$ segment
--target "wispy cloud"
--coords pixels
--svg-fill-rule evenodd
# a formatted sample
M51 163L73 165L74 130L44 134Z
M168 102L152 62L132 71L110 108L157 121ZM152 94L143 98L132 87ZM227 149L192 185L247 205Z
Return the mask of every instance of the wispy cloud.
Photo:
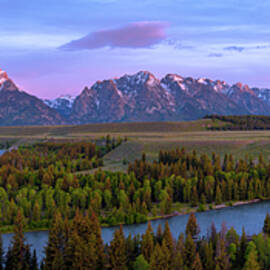
M246 47L238 46L228 46L230 47L225 47L224 50L228 51L232 51L241 52L246 49L244 48Z
M210 57L223 57L223 54L219 53L211 53L207 56Z
M166 39L166 35L165 30L168 24L164 22L137 22L135 23L131 23L122 27L118 28L102 30L91 33L84 37L70 42L60 47L60 49L69 50L88 50L100 48L108 46L112 48L116 47L129 48L145 48L161 42L162 40Z

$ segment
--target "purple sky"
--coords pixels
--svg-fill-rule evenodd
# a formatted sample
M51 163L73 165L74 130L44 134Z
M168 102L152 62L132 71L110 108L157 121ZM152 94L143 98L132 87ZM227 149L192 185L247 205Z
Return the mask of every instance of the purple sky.
M43 98L53 98L63 94L79 95L84 86L90 86L97 80L120 76L126 73L134 73L140 70L149 70L159 78L168 73L177 73L183 76L204 77L225 80L230 83L240 81L251 86L270 87L270 77L268 71L270 67L270 23L269 19L270 7L269 1L237 0L217 1L203 0L190 1L186 0L68 0L30 0L26 1L16 0L1 0L0 33L0 65L21 89Z

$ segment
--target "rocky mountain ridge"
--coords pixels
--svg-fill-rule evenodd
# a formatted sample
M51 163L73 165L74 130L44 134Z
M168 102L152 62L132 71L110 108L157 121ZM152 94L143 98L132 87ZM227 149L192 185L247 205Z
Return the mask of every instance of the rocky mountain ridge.
M22 125L49 125L64 124L63 118L57 111L52 109L45 104L44 104L42 100L34 96L30 95L25 92L20 90L15 84L7 75L4 71L0 70L0 125L5 126Z
M230 85L224 81L201 78L196 79L175 74L168 74L160 80L148 71L141 71L133 75L125 75L119 78L98 81L90 87L85 87L78 97L62 96L53 100L41 100L22 91L10 80L5 72L0 69L0 125L43 125L96 123L138 121L166 121L195 120L208 114L231 115L246 115L251 114L270 115L270 89L251 88L240 83Z

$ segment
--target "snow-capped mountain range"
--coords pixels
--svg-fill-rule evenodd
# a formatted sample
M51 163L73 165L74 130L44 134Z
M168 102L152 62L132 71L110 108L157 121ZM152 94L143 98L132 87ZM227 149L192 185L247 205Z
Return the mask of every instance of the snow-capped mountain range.
M270 89L250 88L249 86L238 83L231 85L223 81L202 78L196 79L175 74L169 74L160 80L148 71L141 71L133 75L125 75L119 78L98 81L90 87L85 87L77 97L67 96L61 96L53 100L41 100L18 89L4 71L0 70L0 125L30 125L79 124L103 122L144 121L167 121L192 120L200 118L208 114L233 115L249 114L270 115ZM33 116L28 118L28 114Z

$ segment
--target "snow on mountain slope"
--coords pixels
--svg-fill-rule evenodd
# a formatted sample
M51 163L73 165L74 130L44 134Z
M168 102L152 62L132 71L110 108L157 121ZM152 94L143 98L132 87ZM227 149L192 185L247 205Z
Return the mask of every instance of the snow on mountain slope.
M70 115L72 108L73 102L74 104L75 97L74 97L70 95L63 95L55 99L50 100L48 99L43 100L44 103L51 108L52 108L59 112L61 115L66 117Z

